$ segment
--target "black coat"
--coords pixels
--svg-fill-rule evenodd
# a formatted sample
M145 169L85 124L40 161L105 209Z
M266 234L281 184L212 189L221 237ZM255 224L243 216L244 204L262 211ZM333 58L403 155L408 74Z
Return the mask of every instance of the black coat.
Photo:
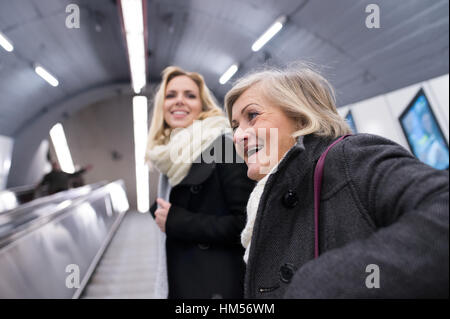
M172 188L169 200L171 204L166 224L166 245L169 288L169 298L242 298L245 267L243 260L243 250L240 240L240 234L245 226L246 218L246 205L254 184L247 176L247 167L241 158L236 162L237 156L231 138L224 135L217 139L207 151L203 152L201 159L198 163L193 163L188 175L177 185ZM234 163L225 163L225 149L233 153ZM211 154L216 151L215 157L220 160L210 161L204 159L205 154ZM157 205L153 205L150 212L154 215ZM217 152L219 146L223 147L221 152Z
M278 171L269 177L262 195L254 226L245 282L245 298L393 298L448 297L449 263L449 171L438 171L420 162L402 147L381 137L365 134L359 134L347 138L335 145L326 157L323 179L319 220L319 244L321 256L314 260L314 207L313 174L316 163L321 154L332 141L310 135L306 136L293 147L279 164ZM379 288L372 286L379 283Z
M87 170L83 168L84 169L79 170L74 173L67 173L60 170L53 170L45 175L39 185L39 187L48 186L47 193L52 194L62 191L69 190L71 180L75 180L77 178L82 176Z

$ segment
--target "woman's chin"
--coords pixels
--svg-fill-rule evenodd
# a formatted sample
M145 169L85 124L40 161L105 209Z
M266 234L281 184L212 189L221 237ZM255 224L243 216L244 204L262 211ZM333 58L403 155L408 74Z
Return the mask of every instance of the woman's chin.
M184 119L171 119L169 126L172 128L185 128L191 125L193 121L191 119L187 118L182 118Z
M248 164L248 169L247 174L248 178L252 180L257 181L261 180L265 175L266 174L261 174L259 165L257 164Z

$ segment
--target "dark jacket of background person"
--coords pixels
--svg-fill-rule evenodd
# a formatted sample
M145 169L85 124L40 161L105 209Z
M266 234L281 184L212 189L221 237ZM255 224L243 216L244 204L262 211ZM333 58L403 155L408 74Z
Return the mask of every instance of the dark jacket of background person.
M449 176L447 171L438 171L421 163L402 147L388 140L374 135L362 134L348 137L339 143L328 153L325 163L319 219L320 257L314 261L314 240L313 171L318 158L332 141L308 134L294 146L279 165L278 172L270 176L262 196L255 223L245 281L245 298L393 298L448 297L449 254ZM379 267L380 288L367 288L366 279L375 272L365 267L375 264Z
M244 251L240 241L240 234L245 225L246 219L246 204L255 183L247 178L247 165L242 161L238 163L211 162L202 159L200 163L193 163L188 175L177 185L172 188L170 195L171 206L166 223L166 236L167 266L169 289L169 298L242 298L245 267L243 260ZM223 146L233 150L233 159L237 156L231 139L223 136L214 141L213 146L220 140ZM210 148L202 153L202 157L209 152ZM151 209L152 215L156 209L155 204Z
M38 188L47 187L47 194L53 194L61 191L68 190L70 186L71 179L76 178L80 176L88 170L84 168L74 173L68 173L64 172L59 169L52 169L52 171L46 174L43 179L38 186Z

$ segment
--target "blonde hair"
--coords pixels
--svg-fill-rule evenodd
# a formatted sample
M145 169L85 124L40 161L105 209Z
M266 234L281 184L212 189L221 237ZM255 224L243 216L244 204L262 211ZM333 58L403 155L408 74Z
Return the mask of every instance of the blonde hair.
M224 116L222 109L218 105L214 97L206 85L203 76L195 72L188 72L176 66L168 66L162 72L162 80L154 98L153 109L153 114L148 136L147 149L148 151L157 145L167 144L172 129L167 124L164 119L164 113L163 108L167 84L174 78L178 76L186 76L193 80L197 85L199 89L199 93L202 104L202 111L197 119L200 120L213 116Z
M292 118L298 125L298 130L294 132L293 137L297 137L301 135L315 134L321 136L331 137L335 138L347 134L351 134L351 129L343 118L337 113L335 99L334 91L329 82L308 64L304 63L297 63L285 69L280 69L272 68L249 74L239 79L225 97L225 107L228 117L231 123L232 109L233 105L237 100L246 90L255 85L259 86L264 97L282 109L288 117Z

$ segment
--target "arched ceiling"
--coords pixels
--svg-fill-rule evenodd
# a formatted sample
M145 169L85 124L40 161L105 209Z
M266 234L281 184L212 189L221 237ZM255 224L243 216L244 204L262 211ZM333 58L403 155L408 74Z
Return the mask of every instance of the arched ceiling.
M449 0L379 0L381 29L369 29L365 26L366 6L375 1L338 0L147 0L147 18L149 53L147 83L158 81L163 67L173 64L202 73L218 99L222 99L231 84L219 85L218 78L233 63L238 62L242 66L233 79L262 64L284 65L297 60L307 60L322 66L323 72L336 88L339 106L345 105L437 76L448 72ZM127 54L121 28L116 0L0 0L0 30L14 42L15 50L9 53L0 48L0 134L14 137L20 134L34 118L45 115L49 108L91 88L130 80ZM288 22L281 32L259 52L253 53L250 48L254 40L280 15L288 15ZM42 64L58 78L60 85L54 89L34 73L32 65L35 61ZM80 29L65 28L66 6L71 3L80 5Z

